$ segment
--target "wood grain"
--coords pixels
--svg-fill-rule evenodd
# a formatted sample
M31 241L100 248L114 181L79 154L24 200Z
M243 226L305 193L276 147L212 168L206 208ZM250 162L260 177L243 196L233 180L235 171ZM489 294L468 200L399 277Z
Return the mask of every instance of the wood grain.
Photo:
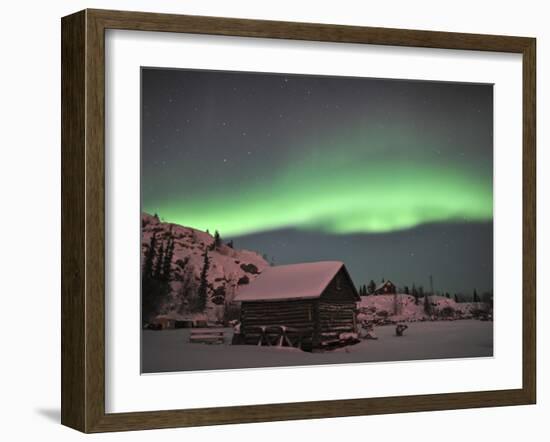
M85 38L85 12L80 12L64 19L62 30L62 131L61 184L62 196L61 205L62 257L61 270L62 288L61 318L62 322L61 339L61 354L62 396L61 423L83 430L85 426L85 341L85 301L86 291L84 286L85 276L85 197L84 193L85 163L84 159L85 147L85 63L83 50Z
M114 431L345 416L529 404L536 401L536 218L536 158L535 154L536 112L535 84L536 76L536 39L519 37L299 23L100 10L85 10L62 19L62 340L62 423L84 432ZM523 57L523 384L521 389L345 400L112 414L105 414L105 140L105 52L105 29L117 29L205 34L299 40L521 53Z
M533 404L536 402L536 43L535 39L531 39L528 45L524 48L523 52L523 388Z

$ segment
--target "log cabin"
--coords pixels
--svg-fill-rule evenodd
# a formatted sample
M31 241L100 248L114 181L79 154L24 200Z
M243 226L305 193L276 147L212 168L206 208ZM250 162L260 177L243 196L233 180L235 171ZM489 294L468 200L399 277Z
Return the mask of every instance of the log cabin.
M375 295L393 294L397 294L397 290L395 284L389 280L382 282L381 284L377 286L374 292Z
M242 288L236 296L235 300L241 303L240 341L245 344L258 345L286 345L298 347L308 351L325 348L343 341L344 336L357 332L356 313L356 303L360 298L347 270L341 261L326 261L267 267L254 281Z

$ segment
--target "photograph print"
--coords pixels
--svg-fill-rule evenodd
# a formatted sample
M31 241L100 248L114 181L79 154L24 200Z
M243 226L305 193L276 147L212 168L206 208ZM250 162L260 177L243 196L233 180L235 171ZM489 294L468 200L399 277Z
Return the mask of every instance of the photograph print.
M493 357L493 84L488 84L289 74L153 68L142 67L141 80L141 373L186 371Z

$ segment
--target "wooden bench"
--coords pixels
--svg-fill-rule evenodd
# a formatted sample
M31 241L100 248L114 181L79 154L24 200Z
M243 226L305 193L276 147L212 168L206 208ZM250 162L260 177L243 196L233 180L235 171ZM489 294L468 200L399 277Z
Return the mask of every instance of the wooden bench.
M211 344L214 343L218 343L223 344L225 337L225 331L221 328L192 328L189 339L189 343L207 343Z

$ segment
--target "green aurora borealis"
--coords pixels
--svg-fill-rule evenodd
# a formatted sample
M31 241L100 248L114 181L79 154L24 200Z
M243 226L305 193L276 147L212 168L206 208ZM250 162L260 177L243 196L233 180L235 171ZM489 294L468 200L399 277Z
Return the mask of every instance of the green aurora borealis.
M469 290L473 287L492 289L493 149L493 93L491 85L415 81L143 68L142 73L142 211L157 214L166 221L212 232L217 229L225 240L236 239L238 245L275 257L279 264L323 259L339 259L345 261L354 279L360 282L372 277L390 276L404 283L421 282L434 272L445 287L455 290Z
M453 167L426 154L426 150L431 152L434 141L424 137L415 141L429 148L412 155L402 155L395 152L405 152L412 139L401 132L399 137L391 133L342 139L336 138L330 142L309 143L289 150L293 153L284 166L268 171L257 180L248 180L245 185L239 180L233 183L231 177L226 178L223 186L212 188L207 184L205 189L197 188L192 195L176 196L144 206L145 211L161 213L165 219L179 224L193 226L203 230L215 228L228 237L290 227L337 234L386 232L414 227L426 223L453 221L484 221L492 219L492 180L490 176L480 176L473 166Z

